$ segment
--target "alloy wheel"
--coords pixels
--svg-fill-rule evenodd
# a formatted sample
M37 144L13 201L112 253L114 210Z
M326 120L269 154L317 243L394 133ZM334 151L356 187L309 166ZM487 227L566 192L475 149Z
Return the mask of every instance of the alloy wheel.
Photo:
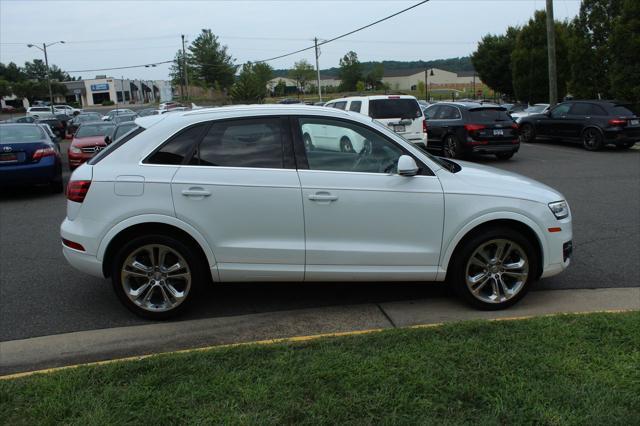
M595 150L600 148L600 134L598 130L591 128L584 131L583 138L583 143L584 147L588 150Z
M448 136L445 141L445 143L443 147L444 156L448 158L456 158L457 156L457 141L452 136Z
M165 245L157 244L152 244L136 248L125 260L121 269L121 282L125 295L136 305L149 312L166 312L174 309L185 301L191 288L192 274L186 261L177 251Z
M525 287L529 274L529 260L524 250L516 242L506 239L494 239L481 244L470 257L465 268L466 285L473 296L483 302L493 304L502 303L514 297Z

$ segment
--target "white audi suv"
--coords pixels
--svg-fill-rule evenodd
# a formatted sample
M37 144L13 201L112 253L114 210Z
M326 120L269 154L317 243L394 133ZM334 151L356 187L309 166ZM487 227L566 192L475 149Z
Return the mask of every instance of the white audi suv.
M535 280L560 273L569 265L572 247L571 212L562 194L527 177L467 162L445 160L427 154L385 126L364 115L334 109L296 105L222 107L138 118L136 127L74 171L67 188L67 216L61 226L62 249L67 260L79 270L111 280L116 294L131 311L148 318L163 319L186 309L200 287L216 282L305 281L447 281L464 300L481 309L504 309L521 299ZM358 135L362 143L352 150L322 149L323 143L305 143L304 136L348 134Z

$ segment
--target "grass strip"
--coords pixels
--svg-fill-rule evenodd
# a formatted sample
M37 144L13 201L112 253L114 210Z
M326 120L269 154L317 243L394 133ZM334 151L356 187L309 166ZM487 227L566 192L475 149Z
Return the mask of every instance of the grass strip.
M2 424L155 424L446 424L640 424L640 312L609 314L567 315L501 322L478 321L449 324L437 328L392 330L371 334L320 339L308 342L242 346L152 357L143 360L65 370L54 373L0 381L0 418Z

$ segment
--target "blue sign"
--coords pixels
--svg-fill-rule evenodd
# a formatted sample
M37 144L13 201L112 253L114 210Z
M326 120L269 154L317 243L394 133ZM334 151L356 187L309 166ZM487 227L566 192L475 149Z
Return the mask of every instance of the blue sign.
M91 90L94 91L108 91L109 89L109 85L108 83L104 83L102 84L92 84L91 86Z

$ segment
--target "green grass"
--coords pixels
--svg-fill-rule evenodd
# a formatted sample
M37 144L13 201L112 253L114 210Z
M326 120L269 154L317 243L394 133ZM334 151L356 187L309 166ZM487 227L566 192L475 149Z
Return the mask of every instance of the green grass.
M615 314L572 315L503 322L468 322L427 329L404 329L356 336L329 338L301 343L244 346L153 357L144 360L65 370L55 373L0 381L0 422L7 424L155 424L508 424L616 424L625 425L640 424L640 312Z

